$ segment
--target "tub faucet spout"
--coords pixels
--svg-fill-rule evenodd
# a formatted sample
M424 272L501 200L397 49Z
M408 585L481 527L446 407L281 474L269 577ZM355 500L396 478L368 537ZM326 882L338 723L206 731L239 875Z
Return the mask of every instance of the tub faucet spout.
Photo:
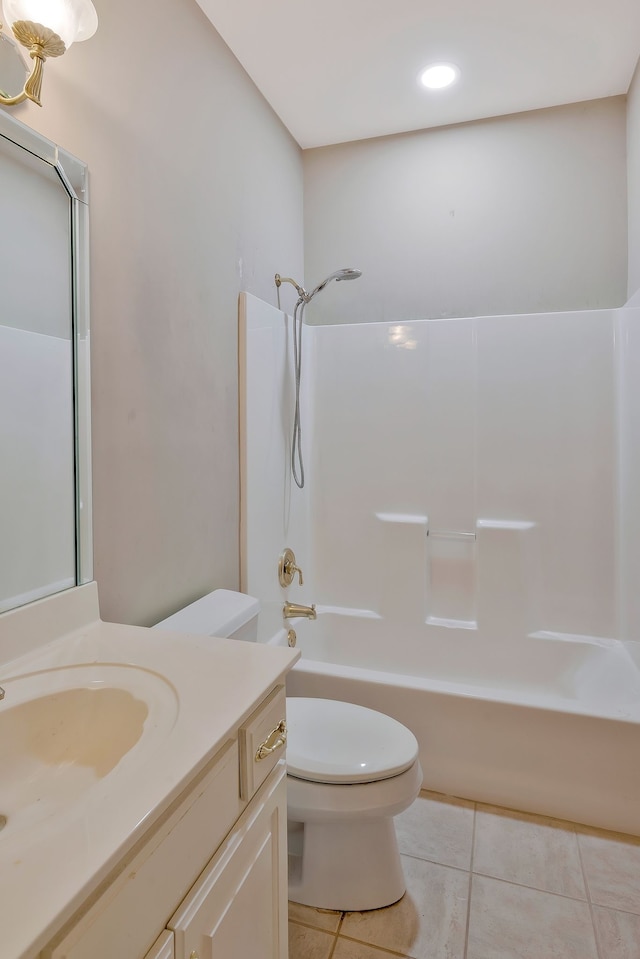
M285 601L283 608L283 616L285 619L289 619L301 617L313 620L317 618L316 608L315 604L308 606L292 603Z

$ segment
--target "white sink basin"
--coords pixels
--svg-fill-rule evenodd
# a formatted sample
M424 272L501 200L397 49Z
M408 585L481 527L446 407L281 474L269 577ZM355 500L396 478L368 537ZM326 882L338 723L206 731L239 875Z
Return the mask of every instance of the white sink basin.
M165 739L175 723L178 713L178 698L172 685L160 675L137 666L98 664L70 666L22 675L4 680L5 697L0 706L0 843L20 829L31 826L50 815L72 812L80 798L87 799L92 791L102 793L109 778L126 774L128 769L137 767Z

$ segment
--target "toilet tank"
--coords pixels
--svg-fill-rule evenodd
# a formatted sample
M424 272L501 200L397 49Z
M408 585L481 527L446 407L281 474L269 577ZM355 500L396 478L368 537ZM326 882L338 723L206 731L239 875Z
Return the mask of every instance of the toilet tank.
M253 641L257 641L257 622L260 605L258 600L245 594L225 589L217 589L158 623L153 627L172 631Z

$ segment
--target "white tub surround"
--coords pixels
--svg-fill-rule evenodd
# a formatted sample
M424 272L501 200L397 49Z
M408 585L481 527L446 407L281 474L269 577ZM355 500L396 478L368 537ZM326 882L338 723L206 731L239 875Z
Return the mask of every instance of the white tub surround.
M244 548L250 558L259 543L261 566L248 571L247 590L260 598L265 585L273 613L268 624L273 638L284 626L278 615L284 600L318 604L318 622L292 622L303 658L289 680L293 694L351 700L390 714L412 729L418 738L426 787L461 796L640 834L638 752L640 744L640 627L637 596L639 527L638 494L637 309L311 326L305 332L312 420L307 432L306 528L290 528L288 542L305 570L305 586L279 590L274 571L283 537L269 535L267 520L282 508L282 479L249 468L246 486ZM274 425L287 415L285 362L262 366L259 389L247 393L247 422L270 403ZM266 457L266 441L248 430L248 458L254 441Z
M314 327L308 344L314 373L309 498L314 603L370 609L395 622L417 625L426 621L478 624L477 642L489 657L495 641L541 630L616 638L615 539L616 520L614 335L615 311L584 312Z
M0 705L0 725L19 701L81 686L93 688L116 686L129 705L135 702L143 728L139 739L108 772L85 768L82 782L72 784L64 802L46 795L41 809L23 812L3 808L11 799L11 784L4 775L0 788L0 813L8 812L8 822L0 834L0 901L3 959L35 959L44 948L47 956L67 955L67 949L46 951L47 944L58 934L65 935L79 922L88 900L119 874L120 865L140 849L140 841L169 815L191 783L204 782L215 756L236 756L235 767L226 759L220 763L236 794L230 798L231 822L222 825L221 841L243 808L248 823L253 803L243 803L238 793L237 732L270 692L281 685L297 654L289 649L278 650L226 640L174 634L100 622L95 584L88 584L0 616L0 683L7 693ZM135 947L129 942L130 953L118 945L118 955L141 955L149 948L169 915L206 863L194 861L195 874L189 876L151 940ZM205 849L216 833L215 816L204 834L196 838L196 849ZM11 751L12 743L6 740L1 748ZM24 639L24 655L15 658ZM116 939L125 932L113 928ZM110 955L108 940L101 945Z
M243 588L262 601L264 640L280 627L282 600L370 610L393 622L453 626L477 629L477 643L490 658L492 645L539 631L606 638L618 638L616 534L617 388L615 354L616 310L313 327L305 329L305 456L309 481L304 491L292 489L288 457L292 401L287 317L253 297L243 296L241 305L242 435L243 464L242 515ZM283 595L274 572L283 547L292 547L306 575L303 589L294 584Z

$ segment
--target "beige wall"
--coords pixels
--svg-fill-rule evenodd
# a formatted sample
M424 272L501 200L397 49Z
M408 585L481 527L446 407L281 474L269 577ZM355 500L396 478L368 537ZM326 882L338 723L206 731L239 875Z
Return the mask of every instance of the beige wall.
M147 625L214 587L238 587L237 296L242 288L275 303L274 273L302 274L302 168L300 151L193 0L95 0L101 22L96 36L46 65L43 110L29 104L13 114L88 162L91 173L91 227L95 570L104 618Z
M627 115L627 148L629 213L628 236L628 292L629 298L640 289L640 62L639 60L627 99L628 108Z
M572 310L620 305L626 300L627 226L626 191L625 100L624 96L456 126L305 151L305 275L311 286L337 267L357 266L365 273L358 283L333 285L308 309L309 322L342 322Z

